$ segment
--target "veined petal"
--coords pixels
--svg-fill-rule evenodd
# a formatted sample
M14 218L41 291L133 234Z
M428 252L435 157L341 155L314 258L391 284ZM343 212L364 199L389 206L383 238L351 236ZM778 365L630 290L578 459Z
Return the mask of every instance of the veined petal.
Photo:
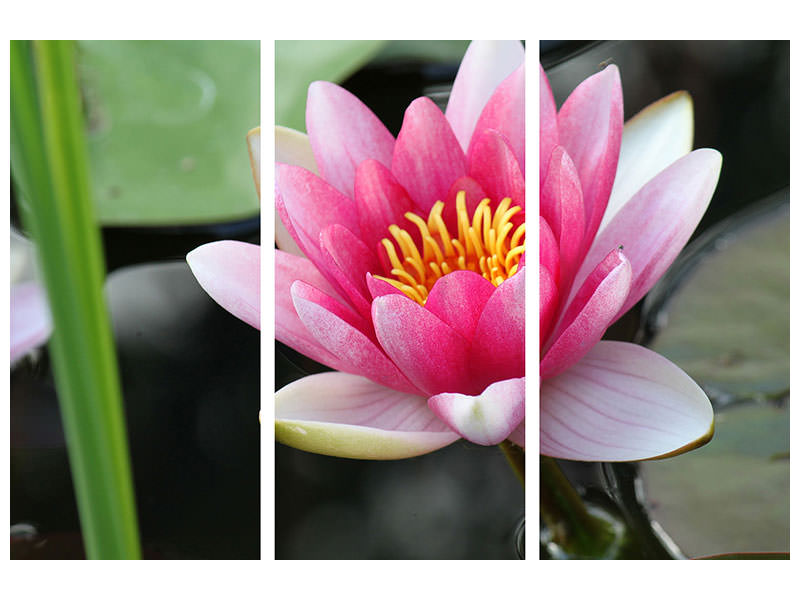
M339 359L341 370L354 374L363 375L376 382L396 390L419 394L419 389L406 378L376 344L367 329L368 325L359 315L333 303L326 299L322 301L316 290L299 281L292 284L291 291L295 309L301 321L322 347Z
M31 281L22 283L11 285L10 299L10 362L13 363L34 348L46 342L52 331L52 322L45 292L37 282Z
M522 64L499 85L485 106L475 128L469 148L468 154L471 153L476 136L489 129L499 132L508 142L509 147L517 161L521 172L524 178L525 166L525 79L524 64Z
M486 303L495 291L493 284L477 273L466 270L459 270L446 275L435 282L425 302L425 308L457 331L467 339L472 339L473 334Z
M476 384L481 390L494 381L523 377L525 373L525 270L524 266L513 276L500 284L486 303L473 336L470 352L470 360Z
M693 135L693 107L690 95L685 90L674 93L651 104L625 123L624 127L616 176L608 205L599 229L603 229L628 200L646 183L661 171L678 159L691 151Z
M275 255L276 270L275 275L275 339L318 362L338 370L343 364L341 360L326 350L308 330L297 315L291 295L291 286L296 281L302 281L341 303L341 299L314 265L306 258L297 256L277 249Z
M306 124L315 159L323 178L348 197L353 198L356 167L364 160L372 158L387 166L391 165L394 138L379 119L354 95L337 85L322 81L315 81L309 87L306 114Z
M447 118L464 152L468 150L471 137L482 111L497 87L524 62L525 50L520 41L473 41L467 49L454 82L446 111Z
M716 150L699 149L678 160L645 185L623 208L597 237L576 279L576 285L586 273L593 261L598 261L608 249L622 246L631 264L633 275L629 296L619 311L620 315L630 309L652 286L670 265L689 239L704 213L713 194L719 175L722 157Z
M415 205L426 215L437 200L444 199L453 181L467 174L466 158L448 122L437 106L428 97L422 97L413 101L406 110L402 126L396 142L391 164L391 169L398 182L406 189Z
M470 153L468 161L470 176L476 180L492 199L499 201L507 197L512 198L524 211L525 203L525 181L524 174L516 157L503 135L494 130L483 130L477 133L470 147Z
M423 397L392 390L359 376L336 372L312 375L291 383L276 393L275 402L276 440L302 450L339 457L359 459L399 459L425 454L454 442L459 436L436 418Z
M582 185L584 205L586 212L586 234L587 246L593 238L603 217L614 181L619 154L623 124L623 101L619 71L615 65L610 65L602 71L586 79L571 93L558 113L558 132L560 145L564 147L574 163Z
M641 346L622 342L602 341L566 372L542 384L540 402L540 453L558 458L586 461L627 461L669 457L693 449L709 441L713 434L713 410L704 392L689 376L665 358Z
M432 395L446 391L474 392L468 361L469 343L463 336L432 313L404 295L390 294L374 298L372 306L373 323L380 344L392 360L413 383L427 394Z
M540 66L540 151L539 155L540 167L540 182L544 181L551 154L554 148L559 144L557 114L555 101L547 78L543 68Z
M631 265L619 249L608 254L587 279L575 297L568 305L553 335L553 342L549 347L545 346L545 352L540 364L540 375L543 380L554 376L566 369L575 362L600 340L608 327L615 319L629 292L631 284Z
M474 396L455 393L444 393L431 397L428 401L428 405L437 416L463 437L474 443L482 445L495 445L505 440L523 422L525 407L525 377L496 382L488 386L481 394Z
M221 306L238 318L260 330L260 246L237 241L223 240L202 245L187 254L186 259L197 281L209 295Z

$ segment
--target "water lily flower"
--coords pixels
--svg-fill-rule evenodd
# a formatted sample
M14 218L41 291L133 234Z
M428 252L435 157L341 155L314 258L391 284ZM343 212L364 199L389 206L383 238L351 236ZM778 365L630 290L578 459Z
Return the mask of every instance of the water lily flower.
M721 167L721 155L713 149L699 149L691 152L693 120L691 99L686 92L677 92L647 107L623 126L622 90L618 68L613 64L579 84L558 111L544 70L540 68L540 452L551 457L588 461L624 461L663 457L695 448L709 440L713 432L713 409L700 387L679 368L660 355L635 344L600 340L607 328L644 296L680 252L699 222L713 194Z
M11 230L10 261L11 288L10 293L10 363L14 363L35 348L47 342L52 331L52 321L44 287L36 280L35 272L34 246L32 242Z
M444 114L429 98L418 98L408 106L397 140L363 103L340 86L318 81L309 87L306 117L308 135L280 128L276 133L276 206L281 220L297 247L292 251L276 250L276 339L336 371L314 374L287 385L276 394L276 440L307 451L352 458L395 459L431 452L463 437L478 444L495 445L508 438L524 446L524 50L520 42L475 42L467 49Z

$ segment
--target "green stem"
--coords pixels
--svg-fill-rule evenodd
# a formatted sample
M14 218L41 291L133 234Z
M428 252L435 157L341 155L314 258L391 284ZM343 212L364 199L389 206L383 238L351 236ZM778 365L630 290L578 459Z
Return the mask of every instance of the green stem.
M61 41L11 41L11 160L23 223L36 242L54 326L50 349L87 558L132 559L140 557L139 539L118 372L108 312L102 290L104 275L102 248L91 201L87 153L74 60L74 43Z
M525 450L508 440L504 440L499 446L514 472L524 487L525 481Z

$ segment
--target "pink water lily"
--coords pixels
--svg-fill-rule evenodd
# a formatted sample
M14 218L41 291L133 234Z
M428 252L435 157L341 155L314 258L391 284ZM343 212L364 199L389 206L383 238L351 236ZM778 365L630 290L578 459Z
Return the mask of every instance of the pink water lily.
M673 261L698 224L714 192L721 167L721 155L713 149L691 151L693 122L691 98L682 91L652 104L624 125L621 82L618 69L613 65L581 82L558 111L544 70L540 68L540 393L540 453L553 457L589 461L623 461L661 457L685 451L707 442L713 433L713 410L704 392L687 374L663 357L643 347L627 343L600 340L609 326L641 299Z
M10 263L11 286L9 299L10 309L10 326L9 330L10 346L10 362L13 364L33 349L47 342L52 332L52 320L44 287L36 279L34 272L35 253L33 243L11 230Z
M443 447L461 437L488 446L509 438L524 446L524 50L520 42L474 42L463 58L445 114L428 98L418 98L409 105L397 140L359 99L333 83L315 82L309 87L306 120L308 135L280 128L277 132L276 205L280 219L296 245L293 252L276 250L276 339L336 371L311 375L290 384L276 394L276 440L308 451L351 458L390 459L419 455Z

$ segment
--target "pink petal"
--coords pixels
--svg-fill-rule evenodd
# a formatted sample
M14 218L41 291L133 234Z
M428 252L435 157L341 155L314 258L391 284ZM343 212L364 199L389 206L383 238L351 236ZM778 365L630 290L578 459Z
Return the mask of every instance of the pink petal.
M617 166L623 126L623 102L619 71L615 65L611 65L602 71L584 80L570 95L558 113L559 141L574 162L582 184L584 205L586 210L586 240L592 240L603 217L613 184Z
M275 126L275 162L295 165L304 167L314 174L318 173L316 165L307 135L303 133L286 127ZM276 208L275 231L275 245L282 250L300 256L304 255L282 221ZM254 164L254 174L256 168ZM260 159L258 167L260 168Z
M583 277L593 260L597 260L607 249L622 246L631 264L633 279L629 296L619 311L620 316L636 303L660 277L672 262L689 239L704 213L713 194L719 175L722 157L716 150L700 149L693 152L675 162L649 182L628 202L598 236L586 258L576 281Z
M463 437L474 443L487 446L498 444L508 438L524 419L525 403L525 377L492 383L480 395L472 396L455 393L442 393L428 399L428 405L437 416Z
M540 216L539 255L539 259L540 265L546 268L551 274L557 283L560 275L560 253L558 243L550 227L548 222L544 217Z
M338 370L343 365L342 361L326 350L308 330L297 315L290 291L292 284L296 281L302 281L337 300L341 303L341 299L317 269L308 259L284 252L275 250L275 339L318 362Z
M388 168L374 160L366 160L359 165L356 171L355 188L355 199L358 212L362 241L373 251L383 238L391 238L388 229L390 225L396 224L404 228L408 221L404 218L405 213L413 210L413 204L404 188L398 183ZM417 227L408 231L413 234Z
M373 299L377 297L389 294L398 294L405 295L399 289L385 281L368 274L366 277L367 286Z
M52 322L45 292L37 282L30 281L11 286L10 299L10 362L13 363L34 348L45 343L48 339L52 331Z
M468 149L471 137L482 110L499 84L524 62L525 51L520 41L473 41L464 56L454 83L446 111L447 118L464 152Z
M497 131L506 139L523 175L525 170L525 79L524 64L522 64L499 85L484 108L475 128L469 148L468 154L472 152L472 146L475 142L476 136L489 129Z
M512 198L515 204L525 208L525 181L524 174L515 156L504 137L499 132L492 130L485 130L476 134L470 149L470 153L468 162L470 175L478 182L491 198L498 202L507 197Z
M291 383L276 393L275 402L276 440L305 451L347 458L388 460L412 457L434 451L455 441L459 436L442 423L428 407L425 398L389 389L359 376L336 372L312 375Z
M496 289L493 284L477 273L465 270L459 270L446 275L435 282L425 302L425 308L454 329L467 339L471 339L485 305Z
M447 391L474 393L468 362L468 341L454 329L445 323L432 313L404 295L390 294L374 299L372 309L373 321L378 339L384 350L412 382L427 394L432 395Z
M559 144L556 106L551 89L543 68L540 66L540 152L539 156L540 164L540 181L544 181L547 168L550 160L550 155L557 144Z
M453 182L460 177L467 174L465 155L443 114L429 98L423 97L413 101L406 110L402 127L397 139L392 160L391 169L397 180L409 193L413 202L426 216L435 202L444 199Z
M356 167L364 160L372 158L388 167L391 163L394 138L377 117L355 95L332 83L317 80L309 86L306 114L306 124L315 159L323 178L348 197L353 198Z
M216 302L232 314L254 327L260 330L260 246L242 242L225 240L202 245L187 254L186 259L197 281Z
M558 306L558 291L553 277L549 270L540 264L539 270L540 294L540 349L543 348L545 342L549 336L554 323L555 312Z
M525 447L525 420L523 419L517 428L509 435L508 439L518 446L524 449Z
M332 302L328 299L321 299L319 293L301 282L295 282L292 286L291 291L296 311L301 321L322 347L339 359L341 364L340 369L347 372L365 376L376 382L396 390L419 394L419 389L411 384L374 342L361 317Z
M523 377L525 373L525 268L521 268L515 275L501 283L487 302L479 320L472 342L470 360L477 385L482 389L494 381Z
M713 433L713 410L706 396L698 385L680 369L663 357L641 346L620 342L602 341L568 371L542 384L540 404L540 453L553 457L585 461L627 461L672 456L695 448L709 441Z
M567 308L553 336L554 341L549 348L545 346L545 354L540 363L540 375L543 380L558 374L575 362L600 340L608 327L615 319L629 292L631 281L631 265L621 251L615 249L598 265Z

